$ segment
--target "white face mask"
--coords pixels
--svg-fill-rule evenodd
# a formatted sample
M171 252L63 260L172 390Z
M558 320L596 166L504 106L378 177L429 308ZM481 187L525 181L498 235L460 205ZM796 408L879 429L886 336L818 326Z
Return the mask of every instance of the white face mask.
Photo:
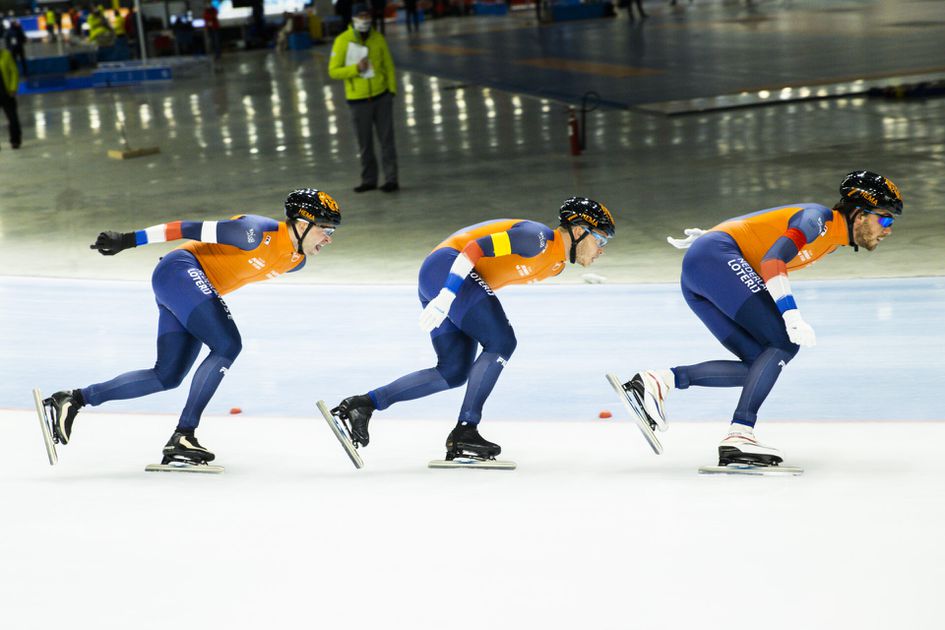
M371 27L371 19L358 18L353 18L353 23L354 29L361 33L365 33L369 31Z

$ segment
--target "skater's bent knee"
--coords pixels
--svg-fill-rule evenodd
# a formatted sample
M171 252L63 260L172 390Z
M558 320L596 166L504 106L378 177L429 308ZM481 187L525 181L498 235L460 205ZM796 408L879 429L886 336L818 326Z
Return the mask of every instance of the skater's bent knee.
M459 364L447 364L445 365L438 365L436 369L446 382L450 388L454 388L459 387L465 384L468 378L470 366Z
M510 358L517 346L517 340L513 331L510 327L508 330L483 343L483 351L496 353L506 359Z
M236 359L241 352L242 348L242 344L240 336L235 338L226 340L227 341L211 347L212 351L232 362Z

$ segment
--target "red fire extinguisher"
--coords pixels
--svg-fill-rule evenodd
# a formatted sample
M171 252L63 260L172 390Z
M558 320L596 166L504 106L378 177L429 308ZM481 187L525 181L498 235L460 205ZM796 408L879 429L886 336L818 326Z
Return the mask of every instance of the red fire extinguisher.
M577 156L581 154L581 146L578 121L574 107L568 107L568 129L570 145L570 155Z

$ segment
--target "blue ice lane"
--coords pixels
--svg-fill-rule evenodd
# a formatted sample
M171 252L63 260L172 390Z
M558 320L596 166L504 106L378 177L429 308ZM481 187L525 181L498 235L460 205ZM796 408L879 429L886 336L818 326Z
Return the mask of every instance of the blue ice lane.
M416 325L419 308L412 286L325 286L274 283L247 287L227 299L244 339L244 349L208 409L208 414L225 414L234 406L251 415L311 416L318 397L332 404L341 398L386 383L404 373L432 365L435 358L427 338ZM611 370L626 379L639 369L730 358L687 309L676 285L602 285L513 286L500 294L520 343L485 409L484 421L507 419L564 420L596 418L600 410L623 413L602 375ZM818 335L818 347L800 351L761 410L760 420L945 420L940 394L945 388L945 278L841 281L795 282L798 305ZM153 366L157 312L148 283L137 283L0 277L0 349L2 353L0 408L30 408L33 385L49 392L105 380L121 372ZM668 408L670 420L728 420L737 400L738 390L694 388L672 394ZM462 389L395 406L379 417L456 420ZM136 400L107 403L100 410L179 413L189 380L179 389Z

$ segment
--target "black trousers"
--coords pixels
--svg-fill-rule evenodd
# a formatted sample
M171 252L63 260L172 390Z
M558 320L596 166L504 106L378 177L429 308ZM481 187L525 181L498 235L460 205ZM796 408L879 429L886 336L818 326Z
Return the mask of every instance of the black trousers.
M20 123L17 110L17 102L15 96L9 95L4 87L0 85L0 104L9 122L10 144L16 146L20 145L22 139Z
M15 61L19 61L21 72L23 76L28 76L28 71L27 62L25 54L25 50L23 46L12 46L10 49Z

